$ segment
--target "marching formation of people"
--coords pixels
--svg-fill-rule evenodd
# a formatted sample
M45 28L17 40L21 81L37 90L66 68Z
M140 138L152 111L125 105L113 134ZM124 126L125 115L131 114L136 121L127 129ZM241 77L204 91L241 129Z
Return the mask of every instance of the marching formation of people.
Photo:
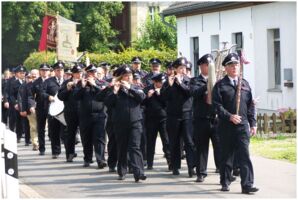
M235 53L229 53L221 63L225 67L226 75L214 85L212 91L207 91L208 77L208 67L213 58L211 54L204 55L196 62L201 75L193 78L191 74L192 64L184 57L180 57L173 61L165 63L166 69L165 73L161 71L162 62L157 58L151 58L150 63L151 70L149 73L141 69L142 61L141 57L133 57L130 64L110 66L107 62L86 66L81 63L76 63L67 70L65 64L60 60L51 67L46 63L40 64L39 71L35 68L29 72L21 65L17 67L11 72L5 71L2 81L2 122L17 134L18 144L24 133L26 146L32 144L33 150L38 151L40 156L45 155L45 140L46 124L48 124L48 136L50 140L52 158L57 159L61 153L61 144L65 146L66 162L72 162L77 156L75 147L78 142L78 133L81 139L83 150L84 167L89 167L95 160L99 169L108 167L110 173L118 172L118 180L124 180L127 173L132 173L136 182L146 179L145 168L151 171L154 167L154 159L156 140L159 132L162 143L162 148L169 171L176 176L180 174L181 162L184 150L188 171L189 178L196 176L196 182L204 182L208 175L207 168L210 139L212 143L216 169L214 173L219 173L220 177L221 191L229 191L229 186L240 174L242 193L248 194L258 192L258 188L254 187L254 177L253 168L249 153L249 144L250 136L256 134L255 108L249 83L245 79L239 80L239 67L240 57ZM51 105L59 101L64 103L63 118L51 115L49 111ZM241 84L241 97L239 113L236 112L236 100L238 83ZM107 146L108 158L104 157ZM212 101L207 100L212 93Z

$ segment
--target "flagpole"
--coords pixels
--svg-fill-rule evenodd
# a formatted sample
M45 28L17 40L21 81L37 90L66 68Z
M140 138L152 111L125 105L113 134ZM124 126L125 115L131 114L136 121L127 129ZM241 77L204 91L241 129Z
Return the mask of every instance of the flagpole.
M47 33L46 36L46 63L48 62L47 49L48 51L47 38ZM47 2L45 2L46 4L45 15L47 15L48 7L47 6Z
M56 31L57 35L56 33L57 38L56 45L56 50L55 48L56 53L57 61L58 59L58 44L59 40L58 42L59 38L59 34L58 36L59 32L59 27L58 23L59 25L58 21L59 11L57 11L56 14L56 24L57 28Z

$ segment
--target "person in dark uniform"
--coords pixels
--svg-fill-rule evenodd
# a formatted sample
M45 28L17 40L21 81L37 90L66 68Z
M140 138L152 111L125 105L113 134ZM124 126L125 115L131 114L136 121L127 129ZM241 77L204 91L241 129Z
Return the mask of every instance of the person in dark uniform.
M129 152L130 162L133 172L135 181L144 180L147 178L144 173L144 166L142 153L140 147L141 143L142 131L142 120L143 116L142 111L140 106L141 102L145 99L145 95L141 88L137 86L132 84L132 70L126 65L121 66L123 67L118 68L115 72L117 79L106 98L106 101L110 102L111 106L113 106L113 113L112 118L114 125L114 130L116 137L118 154L118 158L117 171L119 176L118 180L124 180L127 173L127 152Z
M14 128L14 124L10 122L9 125L10 130L15 131L17 135L17 140L19 143L22 136L23 132L22 118L19 112L18 99L18 93L20 86L24 83L25 79L26 69L24 66L20 65L19 66L15 68L15 80L12 80L9 86L10 86L9 93L9 100L10 110L11 114L9 120L11 119L13 120L15 115L15 126ZM16 128L16 130L13 129Z
M109 80L111 80L113 78L111 74L110 75L110 70L111 64L107 62L101 62L99 65L99 67L102 67L104 71L104 78L103 78L104 80L109 82Z
M108 84L103 80L99 80L96 78L97 68L94 64L91 64L85 68L86 73L87 71L87 76L82 78L82 79L74 90L74 95L75 99L80 101L79 119L80 127L81 141L82 139L84 158L84 167L89 167L92 162L93 152L93 146L94 148L95 156L99 170L107 166L104 155L105 147L105 121L106 117L105 108L104 104L102 100L97 99L97 97Z
M9 70L5 70L4 72L4 76L1 83L2 83L2 121L6 126L8 121L9 107L8 97L7 88L8 81L10 78L10 72Z
M146 87L152 84L153 83L151 79L155 74L157 74L161 73L161 64L162 64L160 60L157 58L153 58L149 60L149 62L151 66L151 72L146 75L143 79L143 82L145 86Z
M222 186L221 191L229 191L229 185L235 178L232 177L231 171L233 167L233 155L235 150L239 151L239 159L242 193L247 194L257 192L259 189L253 186L254 182L254 175L253 168L249 153L249 148L250 136L256 135L256 121L252 93L248 82L243 78L241 82L241 96L239 110L239 114L236 114L237 87L239 82L239 56L235 53L230 53L225 58L222 63L227 73L225 77L216 83L212 92L212 103L215 108L219 118L219 123L218 128L220 130L220 140L222 152L222 156L220 168L220 183Z
M168 134L166 128L166 102L161 98L160 91L164 82L167 80L164 74L160 73L152 77L153 85L147 86L144 90L145 95L146 93L146 98L143 103L145 106L145 113L146 119L145 123L147 139L147 169L149 170L153 169L153 165L155 150L156 141L158 132L159 132L161 139L163 147L163 151L167 161L170 170L171 169L170 156L170 152L169 139Z
M186 71L185 75L186 75L190 78L194 77L192 75L192 63L189 61L188 61L186 69Z
M203 182L205 177L207 176L207 168L209 148L209 139L211 139L214 152L214 159L216 168L216 172L219 172L220 160L219 137L216 131L216 115L212 106L212 105L207 103L207 96L208 66L209 62L212 62L213 58L211 54L206 54L197 61L197 65L199 66L201 74L197 77L192 78L190 83L193 96L193 103L194 111L193 109L194 127L194 140L196 145L198 158L196 166L197 174L197 182Z
M40 156L45 154L45 129L48 112L49 102L48 100L43 98L42 94L44 86L44 82L48 79L50 72L50 66L46 63L44 63L40 65L39 69L40 77L33 82L31 91L32 93L32 98L35 100L36 104L36 114L37 130L38 134L39 152Z
M66 161L69 162L73 162L74 157L78 156L75 152L75 147L77 130L79 126L79 110L80 108L79 103L80 102L75 99L73 91L79 80L81 80L82 75L82 71L83 65L79 63L77 63L71 68L72 76L72 77L64 82L58 92L58 98L62 101L64 102L64 115L67 126L67 132L65 140L66 154Z
M31 98L32 96L31 92L33 77L31 77L31 74L28 74L26 78L27 79L20 87L18 93L18 102L19 110L21 117L23 128L23 129L25 133L25 145L28 146L29 146L30 136L30 126L28 117L31 113L35 107L35 102L33 98Z
M107 108L107 120L105 129L107 133L108 137L108 142L107 146L108 156L107 163L109 168L109 172L116 172L117 160L117 146L115 133L113 127L113 116L112 118L113 112L113 107L108 100L107 102L105 98L104 99L104 103ZM109 87L113 86L113 85L115 81L115 72L114 70L113 75L114 78L110 79L109 85L105 90L106 94L108 94L108 91ZM101 97L102 99L102 95L100 95Z
M144 105L141 104L141 108L143 112L142 127L143 129L142 134L141 145L141 149L143 157L144 162L144 166L147 166L147 140L145 124L146 117L144 111ZM134 72L136 73L133 73L133 84L141 88L142 89L144 89L144 84L142 82L142 77L138 72ZM130 165L130 162L128 163L129 167L129 173L133 173L133 171ZM129 160L129 155L128 158Z
M141 76L141 80L142 79L149 73L141 69L142 61L143 60L139 57L133 57L131 61L132 71L133 73L137 73Z
M33 81L37 79L38 77L38 70L36 69L32 69L30 73L26 78L27 78L26 83L22 84L19 89L18 96L19 100L17 101L19 102L20 114L22 116L25 134L25 141L28 141L29 138L31 138L31 142L33 146L33 150L36 151L38 150L38 139L36 126L37 128L36 122L36 118L35 111L36 103L33 97L32 92Z
M65 68L64 73L64 80L67 80L71 78L72 76L71 68L67 67L69 68Z
M6 87L6 91L8 103L8 117L9 121L8 122L8 126L10 130L14 131L16 127L16 114L15 110L11 104L11 100L10 96L11 92L10 93L11 87L11 83L15 81L17 79L15 73L16 66L11 69L12 75L7 81Z
M64 81L63 74L64 76L64 70L65 64L61 61L59 61L53 65L53 69L55 74L55 76L48 78L44 83L44 87L42 92L42 96L44 100L50 102L50 103L55 101L55 97L57 94L61 86ZM50 136L51 142L52 158L56 160L61 153L61 143L60 138L64 136L64 132L66 127L57 119L55 117L48 115L48 128Z
M191 177L195 174L194 170L195 162L195 155L196 149L193 141L192 124L192 104L193 100L190 89L190 79L183 73L186 67L187 61L185 57L181 57L174 61L173 65L175 68L175 76L168 77L168 80L162 93L163 98L166 100L167 106L167 130L169 135L171 158L171 163L173 166L173 175L180 175L179 169L181 168L181 161L180 138L182 137L184 140L188 170L189 177Z
M166 71L166 78L170 77L171 76L175 76L175 73L174 75L175 71L174 68L172 64L174 63L170 61L166 61L165 63Z

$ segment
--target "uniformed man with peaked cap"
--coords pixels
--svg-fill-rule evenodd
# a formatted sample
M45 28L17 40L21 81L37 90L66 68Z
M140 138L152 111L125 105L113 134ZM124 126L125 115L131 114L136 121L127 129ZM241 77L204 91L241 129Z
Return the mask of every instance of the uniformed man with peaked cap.
M218 130L224 130L220 132L220 141L222 152L222 156L220 168L220 183L222 186L221 191L230 191L229 185L235 180L231 173L233 166L233 155L236 149L239 153L239 159L242 193L249 194L257 192L259 189L254 186L254 175L253 168L249 153L249 146L250 136L256 135L256 120L251 89L248 82L244 79L239 79L239 56L235 53L230 53L225 58L222 63L225 68L227 75L215 84L212 93L212 103L215 108L218 115L219 121ZM239 85L241 89L240 91L241 97L239 107L239 114L236 113L237 101L237 89Z
M181 168L181 154L180 139L183 138L185 146L187 166L188 166L188 174L191 178L195 173L193 169L195 166L195 146L193 141L192 124L192 104L193 100L192 95L190 89L190 78L184 74L187 63L186 58L181 57L172 62L175 69L175 77L168 77L167 83L164 90L162 90L162 94L166 101L167 105L167 129L169 136L171 156L171 163L173 166L173 175L180 175L179 169Z
M197 64L200 69L200 75L191 79L191 90L194 98L193 102L194 134L194 140L196 145L197 151L197 156L198 156L196 165L197 175L197 182L203 182L205 177L207 176L207 169L209 146L209 139L211 139L214 153L214 157L216 169L216 172L219 172L220 160L219 137L217 133L216 125L216 117L215 112L211 105L207 103L207 92L208 72L208 68L209 62L213 62L213 58L211 54L204 54L197 62Z

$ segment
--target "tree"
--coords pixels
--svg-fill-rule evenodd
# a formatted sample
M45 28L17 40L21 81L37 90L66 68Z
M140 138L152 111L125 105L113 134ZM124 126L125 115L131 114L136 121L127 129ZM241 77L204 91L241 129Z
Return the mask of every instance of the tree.
M174 49L176 49L177 43L177 32L173 28L169 27L163 23L161 18L157 12L155 12L154 16L154 20L151 20L150 16L148 14L145 22L140 30L142 36L135 41L133 41L133 47L137 48L138 49L147 49L151 48L158 49L163 49L164 47ZM164 20L173 26L177 25L176 24L176 17L174 16L169 16Z
M72 16L71 15L71 11L72 3L68 3L48 2L50 3L42 2L2 2L2 70L8 67L13 67L22 63L29 53L37 50L41 32L42 24L42 19L45 14L46 9L49 13L54 13L58 10L61 15L68 17Z
M115 37L117 36L117 31L113 30L111 26L111 17L115 16L122 11L123 6L121 2L43 2L39 2L2 2L2 69L15 66L21 64L28 55L33 52L38 50L38 46L41 34L42 24L42 20L46 11L51 14L56 14L57 11L62 16L74 21L81 23L79 28L81 32L80 37L80 50L85 50L101 52L107 51L117 45Z
M119 31L114 30L111 26L111 18L117 16L121 12L123 8L123 4L120 2L81 2L79 3L75 3L74 12L74 20L81 23L80 28L81 33L80 38L80 45L79 50L83 51L86 50L93 52L97 52L102 53L106 52L114 48L119 44L116 37Z

